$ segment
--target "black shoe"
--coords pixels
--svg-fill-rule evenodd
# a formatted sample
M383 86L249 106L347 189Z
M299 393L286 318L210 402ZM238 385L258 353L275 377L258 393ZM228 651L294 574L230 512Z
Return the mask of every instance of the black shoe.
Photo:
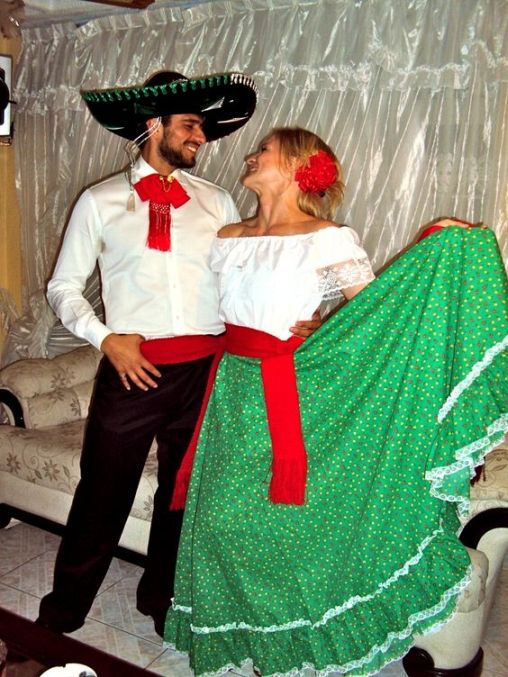
M59 634L66 633L71 633L83 626L84 620L80 621L70 622L55 621L55 620L50 621L39 616L34 622L35 624L45 628L51 631Z

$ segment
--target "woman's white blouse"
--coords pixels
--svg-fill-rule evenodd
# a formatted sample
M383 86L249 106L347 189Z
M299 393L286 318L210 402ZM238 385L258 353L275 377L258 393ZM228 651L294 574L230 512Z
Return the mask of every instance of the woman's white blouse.
M327 312L343 300L342 289L370 282L374 276L367 254L361 245L357 234L349 227L330 226L311 233L298 235L231 238L216 238L212 246L210 262L212 270L218 275L220 299L220 317L224 322L254 328L271 334L285 340L291 336L289 329L296 321L310 319L314 311L325 302Z

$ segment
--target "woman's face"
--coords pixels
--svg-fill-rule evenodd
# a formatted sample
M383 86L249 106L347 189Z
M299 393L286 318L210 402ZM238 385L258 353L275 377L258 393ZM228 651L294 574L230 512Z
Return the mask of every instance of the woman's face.
M247 155L245 161L247 166L246 171L242 178L242 183L251 190L268 182L280 181L283 177L287 182L288 172L282 164L280 144L277 138L273 136L264 138L257 151Z

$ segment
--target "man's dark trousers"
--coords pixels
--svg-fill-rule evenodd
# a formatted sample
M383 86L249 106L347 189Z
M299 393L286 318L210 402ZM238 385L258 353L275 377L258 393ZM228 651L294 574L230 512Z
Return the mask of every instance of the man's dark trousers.
M137 606L141 612L154 618L156 627L160 633L173 592L177 550L182 522L182 511L168 511L177 470L190 440L200 409L212 356L194 361L171 365L156 365L162 375L157 381L159 388L142 391L133 384L130 392L124 388L116 371L105 357L101 362L87 423L81 460L81 479L77 488L55 564L53 591L41 600L39 622L61 632L71 632L81 626L105 577L131 508L147 456L155 436L158 446L158 488L155 495L146 566L138 587Z

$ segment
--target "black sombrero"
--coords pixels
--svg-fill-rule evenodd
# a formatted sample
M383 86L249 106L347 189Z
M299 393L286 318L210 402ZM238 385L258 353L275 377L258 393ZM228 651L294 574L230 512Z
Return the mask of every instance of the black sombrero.
M150 118L179 113L197 113L204 117L204 131L208 141L220 138L235 131L247 122L255 110L257 88L250 77L240 73L226 73L209 75L201 78L189 79L177 72L160 71L149 78L143 85L131 87L96 90L83 90L81 94L93 117L108 130L130 140L136 139L146 128L144 122Z

